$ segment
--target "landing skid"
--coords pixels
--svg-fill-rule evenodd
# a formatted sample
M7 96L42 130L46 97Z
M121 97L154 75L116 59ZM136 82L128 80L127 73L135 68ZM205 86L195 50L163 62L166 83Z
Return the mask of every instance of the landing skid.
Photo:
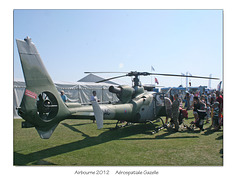
M162 118L159 118L159 119L154 122L158 122L161 122L162 126L155 126L155 125L153 121L148 121L145 123L150 123L154 128L153 132L152 130L151 133L153 135L159 132L160 130L165 129L164 124L164 120L163 122Z
M126 121L120 121L118 120L115 126L115 128L111 128L110 130L117 130L117 129L125 127L132 124L133 123L127 122L125 123L127 124L122 124L123 123ZM118 124L120 124L121 122L121 125Z
M161 130L165 129L169 132L176 132L175 125L171 120L170 123L166 124L168 125L164 124L163 126L156 127L154 130L153 132L152 130L152 134L156 134L157 133ZM185 129L190 129L188 126L183 123L180 125L179 124L179 128L177 132L179 131L181 132Z
M152 121L146 121L145 125L146 123L150 123L154 128L155 129L151 131L152 136L153 135L157 133L163 129L167 128L168 127L164 127L164 120L163 122L162 118L160 118L154 122ZM111 130L115 130L126 127L127 126L131 125L134 123L128 122L125 123L127 124L122 124L126 121L120 121L118 120L114 128L109 129ZM161 125L163 126L155 126L157 125L153 124L157 122L161 122Z
M151 132L152 136L153 135L157 133L163 129L165 129L165 127L158 126L157 128L156 128L152 131Z

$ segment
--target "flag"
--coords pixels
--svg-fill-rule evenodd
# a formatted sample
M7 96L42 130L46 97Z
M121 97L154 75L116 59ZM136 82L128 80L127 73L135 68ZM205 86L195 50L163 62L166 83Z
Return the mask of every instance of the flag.
M159 84L159 83L156 77L155 78L155 83Z
M217 87L217 90L220 91L221 90L221 86L222 82L221 80Z
M154 66L151 66L151 71L155 71L156 70L152 67Z

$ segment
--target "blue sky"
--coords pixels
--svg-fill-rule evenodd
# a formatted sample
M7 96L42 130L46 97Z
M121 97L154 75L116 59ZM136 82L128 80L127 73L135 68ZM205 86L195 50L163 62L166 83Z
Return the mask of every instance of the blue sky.
M27 36L31 37L36 46L49 73L54 81L67 81L74 82L85 76L84 71L151 71L151 66L153 66L156 72L178 74L189 72L193 75L202 76L208 76L219 77L222 81L223 54L222 56L223 26L223 14L222 10L14 10L14 78L18 79L23 78L22 71L16 46L15 39L23 39ZM182 83L185 87L185 78L164 77L157 76L159 83L163 86L177 86ZM191 78L192 86L204 85L208 86L208 80L196 79ZM151 83L151 77L141 77L142 83ZM124 78L119 82L131 84L131 78ZM219 81L212 80L212 88L216 88ZM111 77L119 74L102 74L103 77Z

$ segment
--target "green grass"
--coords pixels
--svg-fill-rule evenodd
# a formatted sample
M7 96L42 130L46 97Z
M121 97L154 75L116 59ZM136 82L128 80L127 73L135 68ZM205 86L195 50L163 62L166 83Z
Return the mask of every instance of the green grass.
M135 166L223 166L223 130L215 131L209 128L210 124L204 124L205 131L200 132L197 128L194 132L189 131L185 129L181 132L170 132L163 130L152 136L149 131L154 128L149 124L137 124L114 130L109 129L114 128L116 121L104 121L104 129L98 130L96 124L93 124L91 120L68 120L62 121L56 129L51 138L47 140L40 139L39 135L34 128L22 129L21 126L22 119L14 119L14 165L54 165L75 166ZM192 112L189 110L189 119L184 121L187 124L193 120Z

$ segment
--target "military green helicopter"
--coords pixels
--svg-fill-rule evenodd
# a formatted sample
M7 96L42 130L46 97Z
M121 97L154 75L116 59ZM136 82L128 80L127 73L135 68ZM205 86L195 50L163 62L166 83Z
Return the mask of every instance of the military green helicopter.
M100 105L94 100L91 105L85 105L78 103L64 103L61 98L60 95L46 69L36 48L29 37L28 37L23 40L16 40L21 63L25 79L26 87L20 106L17 109L19 115L26 121L22 123L22 128L31 127L35 127L41 138L46 139L50 138L55 129L62 120L69 119L96 119L97 126L99 129L103 127L103 119L108 119L117 120L116 128L120 121L136 123L143 123L150 122L166 115L164 103L160 102L159 97L161 93L149 92L144 91L144 89L139 80L139 76L158 75L183 77L187 77L183 75L164 74L132 71L126 74L99 81L101 82L127 76L133 77L133 86L122 85L117 87L110 86L109 91L116 94L119 100L117 103L111 104L104 104ZM209 79L208 77L191 76L191 78L204 78ZM214 80L218 78L210 78Z

